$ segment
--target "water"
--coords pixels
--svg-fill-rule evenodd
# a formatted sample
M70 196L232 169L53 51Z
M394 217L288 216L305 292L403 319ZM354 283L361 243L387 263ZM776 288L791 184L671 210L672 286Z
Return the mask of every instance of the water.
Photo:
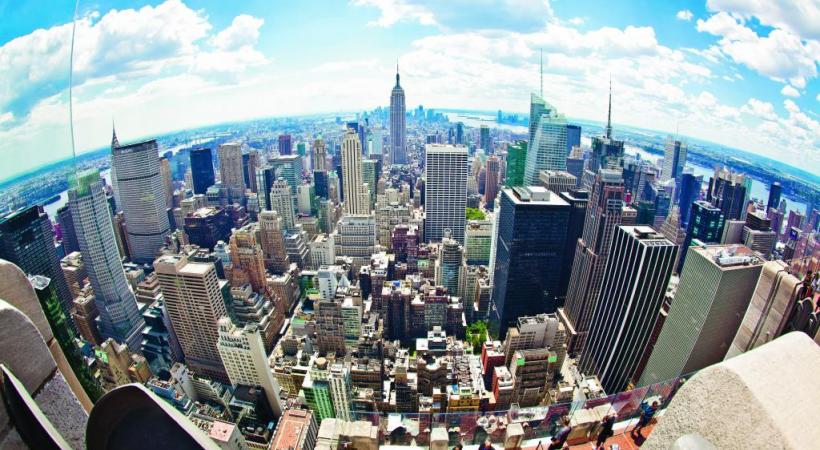
M495 116L477 114L445 113L452 122L462 122L469 127L478 127L485 125L510 131L515 133L528 134L528 128L524 126L501 124L495 123ZM769 193L769 186L765 183L753 178L750 198L767 202ZM714 176L714 168L688 162L686 168L690 170L696 175L702 175L706 185L710 177ZM660 156L648 152L638 147L625 145L625 153L631 155L638 155L642 159L657 163ZM797 210L807 215L807 205L785 194L781 197L787 201L787 210ZM590 137L582 136L582 145L590 148L591 142Z
M67 190L60 192L59 196L59 200L49 204L43 206L44 210L52 221L56 221L57 214L57 210L66 204L68 200ZM110 168L100 172L101 177L105 180L107 184L110 184Z

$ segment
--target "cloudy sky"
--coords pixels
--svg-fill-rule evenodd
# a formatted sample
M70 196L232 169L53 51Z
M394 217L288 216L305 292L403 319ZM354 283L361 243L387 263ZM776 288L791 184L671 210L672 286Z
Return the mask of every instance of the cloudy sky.
M820 169L820 0L712 0L688 2L625 1L429 0L272 1L168 0L163 2L79 1L73 67L75 132L78 152L97 148L109 142L112 119L124 140L224 121L318 112L353 111L387 104L398 59L409 106L494 109L527 112L528 92L538 89L539 48L544 50L544 96L570 117L605 120L607 83L611 74L614 94L613 117L615 124L625 124L684 134L762 154L817 173ZM67 157L71 153L68 123L68 90L74 0L0 0L0 159L0 179Z

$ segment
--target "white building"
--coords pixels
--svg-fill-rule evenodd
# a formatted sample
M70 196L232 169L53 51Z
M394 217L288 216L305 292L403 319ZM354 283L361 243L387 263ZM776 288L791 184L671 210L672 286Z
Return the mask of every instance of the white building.
M425 229L425 237L428 242L436 242L442 239L445 229L451 230L453 238L460 243L464 243L465 225L466 219L467 175L468 171L466 147L440 144L426 144L426 160L425 205L426 214Z
M370 214L370 194L364 182L362 167L362 152L361 145L358 134L354 131L348 128L343 139L341 152L344 199L344 208L345 214L358 215Z
M242 384L262 387L275 416L280 417L283 409L279 397L280 388L277 381L273 377L268 361L263 341L257 325L249 322L244 328L237 328L228 317L222 317L218 323L218 350L230 381L234 386Z
M329 265L335 263L335 251L333 235L319 234L309 244L310 264L313 269L317 269L324 265Z
M286 231L295 229L295 217L292 192L289 185L285 179L280 177L272 185L270 194L272 210L277 211L282 219L282 224Z

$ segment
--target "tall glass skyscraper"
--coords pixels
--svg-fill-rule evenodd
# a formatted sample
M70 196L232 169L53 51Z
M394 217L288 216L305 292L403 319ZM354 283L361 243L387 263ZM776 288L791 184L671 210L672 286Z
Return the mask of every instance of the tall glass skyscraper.
M407 164L406 146L406 118L405 93L399 82L399 75L397 66L396 80L396 84L391 92L390 109L391 163L396 164Z
M503 339L509 326L514 325L518 317L555 312L560 291L561 271L557 269L563 264L571 206L557 195L540 186L503 188L498 211L498 230L494 270L494 285L489 315L492 329Z
M38 206L31 206L27 208L11 213L0 219L0 257L14 263L27 275L41 275L51 279L62 309L67 317L71 317L70 313L73 302L72 296L62 271L60 263L54 244L54 236L48 215Z
M524 184L537 186L540 170L557 170L566 171L567 126L565 117L557 112L554 107L533 93L533 106L531 106L531 113L536 112L535 116L531 115L530 132L531 139L528 147L524 175Z
M506 174L504 184L506 187L523 186L524 168L525 168L528 143L525 141L521 140L513 143L508 146L506 161Z
M215 175L212 157L212 153L210 148L200 148L191 150L190 154L191 172L193 183L193 189L195 194L206 194L207 188L215 184Z
M119 194L119 208L123 211L126 222L129 253L133 261L139 263L151 263L165 242L165 238L170 234L170 225L166 208L165 186L160 171L160 163L156 140L151 140L127 145L112 145L112 180Z
M127 344L130 350L136 352L140 351L141 333L144 322L139 312L135 297L130 288L124 272L113 228L110 209L103 187L103 183L97 171L89 171L79 175L70 181L71 188L68 193L69 205L85 267L94 292L94 302L99 314L97 325L101 336Z
M687 155L687 144L681 141L672 139L670 136L665 143L664 160L661 178L661 182L672 180L679 181L686 163Z

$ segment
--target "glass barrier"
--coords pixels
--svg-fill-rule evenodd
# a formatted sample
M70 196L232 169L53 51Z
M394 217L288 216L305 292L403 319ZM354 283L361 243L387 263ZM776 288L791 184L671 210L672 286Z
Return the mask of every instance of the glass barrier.
M392 413L358 412L352 414L352 420L367 421L378 428L379 444L401 447L430 447L433 430L442 429L446 432L448 448L460 444L469 450L475 449L488 439L495 448L503 448L511 424L519 424L523 433L522 449L548 448L551 438L562 428L565 417L572 428L566 442L571 447L586 448L595 443L605 429L604 420L611 416L611 433L604 433L602 440L607 448L614 443L624 448L628 440L640 445L644 441L679 389L690 375L685 376L611 395L579 401L532 407L515 407L502 411L435 413ZM651 415L640 428L641 419L646 414ZM657 402L657 408L651 408Z

